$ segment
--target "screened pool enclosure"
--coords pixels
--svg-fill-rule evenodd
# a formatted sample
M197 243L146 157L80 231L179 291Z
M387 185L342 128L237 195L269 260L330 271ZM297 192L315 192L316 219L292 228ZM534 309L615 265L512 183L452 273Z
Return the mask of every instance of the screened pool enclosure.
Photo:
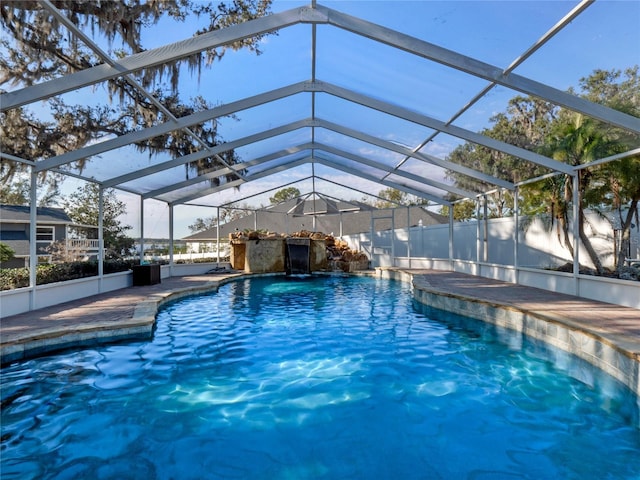
M198 21L190 18L180 27L166 19L142 27L143 51L133 53L110 42L82 15L71 15L61 2L38 0L30 3L37 13L63 25L65 38L97 61L78 71L59 71L32 86L6 73L0 104L4 116L26 111L40 118L55 118L56 100L89 107L136 108L134 97L118 98L117 86L123 85L157 113L151 125L121 133L104 134L62 153L53 148L41 158L20 158L9 145L21 139L3 138L2 161L5 168L17 167L31 175L31 239L36 237L37 177L47 172L98 184L101 192L111 188L137 198L140 242L144 246L146 213L151 207L164 209L170 240L176 238L175 222L193 208L208 207L214 217L223 208L268 196L285 187L297 187L303 195L326 196L347 202L364 195L376 199L382 189L395 189L434 205L448 207L447 252L427 267L456 268L475 274L489 274L479 267L484 262L483 227L487 207L504 191L512 195L515 224L509 280L518 282L518 189L541 179L567 176L572 184L571 218L578 218L578 184L582 170L639 156L640 118L592 101L570 89L597 69L627 69L638 63L640 40L637 27L639 8L637 2L327 2L275 1L267 15L197 35ZM621 152L573 166L515 142L494 139L485 133L493 117L507 108L510 98L530 96L625 132L632 139ZM475 261L465 266L455 261L453 206L465 200L475 201L476 232ZM455 162L448 154L467 143L513 158L520 168L518 178ZM200 96L202 109L177 113L167 94L169 77L151 85L144 80L154 68L171 64L180 72L175 91L183 98ZM144 147L178 132L194 147L180 155ZM260 55L243 48L229 48L256 37ZM192 59L213 52L222 56L209 66ZM578 222L573 220L571 231L573 245L580 245ZM580 250L573 257L573 281L577 284ZM31 261L31 286L35 286L35 262ZM31 242L31 259L36 257L35 242ZM392 265L407 265L390 258ZM9 1L2 10L13 10Z

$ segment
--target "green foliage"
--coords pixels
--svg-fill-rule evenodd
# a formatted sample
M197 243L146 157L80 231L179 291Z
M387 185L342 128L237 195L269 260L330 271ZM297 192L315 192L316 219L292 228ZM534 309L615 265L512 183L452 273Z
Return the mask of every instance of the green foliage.
M115 259L108 260L104 260L103 269L104 274L107 274L120 272L130 270L132 266L139 264L139 260Z
M376 208L394 208L403 205L408 196L408 194L402 191L395 189L391 188L387 188L378 192L378 196L382 198L376 202Z
M287 187L276 192L273 197L269 198L271 204L273 205L281 203L299 197L301 193L298 188L292 187Z
M203 258L194 258L187 261L188 260L178 260L174 263L179 264L184 264L191 263L195 264L204 263L217 263L218 260L217 257L207 257ZM228 262L229 260L229 256L225 256L227 257L221 257L220 261L223 262Z
M192 234L198 233L199 232L208 230L215 227L217 224L217 218L213 216L212 217L202 218L198 217L194 223L188 226L188 227Z
M615 69L609 71L600 69L596 69L591 75L580 79L580 88L583 97L593 102L606 105L610 107L640 118L640 99L638 95L640 88L639 66L636 65L623 71Z
M15 252L14 250L7 245L1 242L0 243L0 262L5 262L10 260L14 258Z
M135 240L127 235L118 235L113 241L107 249L105 256L106 259L118 259L123 256L128 256L133 249L135 244ZM107 245L105 242L105 246Z
M639 155L581 170L578 179L578 229L581 242L599 274L604 272L601 260L592 245L590 237L585 229L585 210L617 209L623 227L621 247L617 256L618 268L622 266L624 256L622 252L628 245L631 219L637 212L640 190ZM562 110L553 124L540 151L557 160L570 165L578 166L627 151L637 144L640 139L630 133L576 113ZM637 94L640 89L637 67L626 70L624 80L620 81L623 72L598 70L591 76L580 80L586 98L635 114L640 113L640 100ZM547 210L557 222L559 234L563 237L565 245L573 253L575 246L571 245L569 215L573 194L573 183L569 177L564 175L550 178L524 189L536 192L547 205ZM622 208L629 205L627 218L623 218Z
M29 179L21 175L19 175L11 181L4 181L0 194L0 204L13 205L30 205L30 183ZM37 204L39 207L50 206L54 204L56 199L61 195L58 186L59 174L52 174L46 177L40 175L37 180L38 192ZM0 164L0 179L3 178L2 170L4 165ZM0 126L0 129L4 128Z
M634 155L590 169L590 187L583 197L585 202L594 210L607 209L614 214L616 223L621 227L619 247L616 258L618 274L622 273L625 257L630 245L630 232L634 219L637 225L640 214L638 207L640 202L640 155ZM588 77L581 79L580 87L585 98L611 107L640 118L640 80L639 69L637 65L624 71L616 70L597 70ZM622 129L598 124L603 132L613 154L630 149L640 144L640 138Z
M15 182L5 182L0 190L0 204L13 205L29 205L29 182L23 179Z
M516 96L509 101L506 111L491 118L494 126L484 129L481 133L494 139L532 151L536 151L542 147L555 119L558 115L558 109L551 104L533 97ZM524 180L542 175L550 171L546 168L486 147L468 142L458 147L448 156L448 160L492 176L516 183ZM447 178L453 180L458 187L473 191L489 191L493 186L460 173L447 170ZM500 217L505 214L504 203L499 200L489 203L489 217Z
M122 250L127 250L133 246L134 241L125 234L132 228L128 225L123 225L118 218L126 212L126 204L118 199L113 189L106 189L103 195L103 235L105 248L109 250L109 255L117 258ZM99 220L99 184L88 183L78 189L62 201L62 206L71 219L78 224L98 226ZM97 238L97 229L92 229L84 233L90 238Z
M403 205L407 206L414 205L424 205L428 204L428 201L400 190L392 188L387 188L378 192L378 197L382 198L375 202L374 206L381 209L388 208L396 208Z
M454 221L467 221L476 217L476 206L474 201L470 200L464 200L453 205L453 215ZM440 209L440 214L445 216L449 216L449 207L445 205Z
M30 276L29 269L25 268L16 268L12 269L0 269L0 290L8 290L25 287L29 286L29 278Z
M240 205L233 203L224 208L220 208L220 223L221 225L238 219L247 215L247 211L254 209L246 201ZM188 226L188 227L192 234L212 229L217 226L218 218L214 216L203 218L198 217L194 223Z
M51 116L36 114L26 108L16 108L0 113L0 137L4 139L3 152L22 158L34 160L53 157L80 148L105 135L120 135L165 121L166 117L146 96L122 76L107 82L109 105L69 105L59 97L46 100ZM54 3L65 16L82 28L86 28L105 39L116 56L122 57L145 51L143 32L145 27L164 21L169 25L173 20L178 28L184 28L183 22L190 14L199 17L200 28L193 35L213 31L270 14L271 0L235 0L227 2L206 2L198 0L129 1L110 1L107 9L99 1L69 0ZM14 87L25 87L105 63L103 59L81 42L68 38L68 30L47 9L36 7L33 2L21 0L2 0L0 22L3 47L0 51L0 84L6 83ZM178 97L179 76L184 64L190 74L197 73L222 58L228 49L247 49L259 54L262 34L173 61L146 68L131 75L177 118L213 106L198 98L185 102ZM181 130L140 143L134 146L148 152L169 152L175 157L198 150L201 146L191 135ZM221 156L228 164L237 163L234 151L212 156L187 165L187 170L204 171L212 165L219 166ZM190 127L195 135L212 146L218 143L216 121ZM7 181L27 169L24 165L2 157L0 161L0 180ZM121 108L114 108L110 101L119 101ZM85 159L75 163L82 170Z
M493 126L481 132L489 137L539 153L563 163L578 166L630 150L640 143L638 135L530 97L517 96L510 101L506 111L492 117ZM597 270L602 273L602 266L585 229L585 209L617 212L618 222L622 227L622 238L618 266L622 265L622 250L628 247L630 226L633 218L638 216L638 205L640 201L640 155L635 156L581 170L578 183L579 215L578 222L580 239ZM550 228L555 228L560 241L573 253L570 219L573 197L572 179L566 175L555 175L520 187L519 212L526 215L546 214L551 218ZM590 76L580 79L580 96L589 100L640 117L640 81L638 65L626 70L596 70ZM515 183L550 173L548 169L475 144L465 143L448 155L448 160ZM490 217L512 214L513 199L508 196L493 198L488 203ZM471 190L489 190L491 186L449 170L446 175L459 187ZM453 213L456 219L471 218L471 209L465 213L456 214L457 203ZM449 213L445 207L442 212Z
M98 275L98 265L97 261L91 261L89 262L71 262L56 264L38 264L36 271L36 284L40 285L94 276ZM13 269L0 269L0 290L7 290L26 287L29 287L29 281L30 273L28 268L15 268ZM136 260L108 260L104 262L103 269L105 274L120 272L130 270L132 266L140 263Z
M113 2L106 9L100 2L80 0L69 0L55 4L66 16L80 26L89 26L107 40L111 49L116 43L118 56L131 55L145 50L143 43L143 27L156 24L163 19L176 21L174 28L181 28L186 17L193 14L204 20L198 23L204 26L192 34L197 35L251 20L268 14L271 2L267 0L246 0L220 3L197 0L180 0ZM12 82L29 85L93 66L102 62L98 56L80 42L68 40L66 28L46 9L36 8L23 0L2 0L2 29L15 38L15 42L7 45L7 52L3 57L2 66L4 71L11 70ZM186 63L193 73L223 56L226 50L246 48L259 53L261 35L240 40L232 44L195 54L187 58L149 68L141 78L144 87L150 87L155 82L178 74L178 65ZM177 79L172 79L172 86L177 90Z

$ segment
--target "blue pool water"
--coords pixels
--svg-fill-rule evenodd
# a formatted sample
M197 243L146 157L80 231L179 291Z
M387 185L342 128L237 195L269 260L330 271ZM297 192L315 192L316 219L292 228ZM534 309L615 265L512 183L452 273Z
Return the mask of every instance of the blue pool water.
M407 285L378 279L331 277L298 279L271 277L231 282L217 292L172 303L161 311L153 341L87 349L23 362L2 369L1 479L504 479L640 479L640 433L636 398L624 386L567 355L494 326L429 309L413 302Z

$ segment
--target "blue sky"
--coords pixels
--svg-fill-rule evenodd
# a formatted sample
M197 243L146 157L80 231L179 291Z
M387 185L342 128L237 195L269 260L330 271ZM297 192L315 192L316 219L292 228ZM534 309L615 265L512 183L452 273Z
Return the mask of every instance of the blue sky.
M578 3L563 1L513 1L345 1L317 2L323 5L408 34L502 68L506 67ZM317 29L317 78L418 111L445 121L488 83L335 28L321 25ZM579 78L589 75L594 69L622 69L640 63L640 1L611 1L599 0L514 72L563 90L579 84ZM309 25L298 25L264 38L260 57L247 52L228 52L222 60L202 72L199 78L183 68L180 92L184 100L200 94L214 104L226 103L310 78L311 35ZM318 95L316 109L317 117L345 124L355 123L360 131L412 147L429 136L429 129L385 116L326 95ZM218 127L221 136L228 141L309 116L307 98L292 98L266 106L239 112L236 120L222 119ZM454 123L475 132L489 125L489 118L506 107L508 100L517 93L502 87L497 87ZM90 161L86 171L100 179L158 160L126 149L120 149ZM254 193L305 176L307 171L302 168L205 200L212 205L237 200ZM188 37L196 25L191 19L180 29L166 22L151 30L145 38L145 47L152 48ZM145 236L168 236L167 210L163 203L146 201ZM300 133L237 149L243 159L251 159L277 149L278 141L286 147L299 141ZM215 215L215 209L181 208L176 220L176 237L189 234L186 228L197 217ZM424 151L442 158L459 143L457 139L440 134ZM396 161L393 155L352 142L344 147L389 163ZM130 214L124 221L137 227L138 201L133 195L123 195L130 207ZM275 1L272 10L277 12L308 4L300 1ZM383 189L351 178L349 183L374 194ZM84 89L73 94L87 102L97 98L95 89ZM318 135L324 142L347 143L342 139L325 130ZM318 189L322 192L350 199L362 196L344 191L327 191ZM150 189L162 185L163 178L144 179ZM267 204L272 193L250 199L255 204ZM328 178L344 180L344 174L320 170ZM308 182L296 185L303 193L312 186ZM441 180L442 172L434 170L429 174ZM173 178L181 172L169 172L166 178ZM320 188L336 189L326 184Z

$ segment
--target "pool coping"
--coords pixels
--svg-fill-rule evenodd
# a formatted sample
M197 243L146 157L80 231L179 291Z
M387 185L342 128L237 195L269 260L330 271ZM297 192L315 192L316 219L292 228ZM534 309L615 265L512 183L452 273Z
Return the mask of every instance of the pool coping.
M478 319L519 332L530 337L535 338L575 355L609 374L625 384L640 397L640 336L627 336L608 331L606 327L595 328L573 320L567 316L547 311L540 311L510 302L506 299L490 300L473 295L440 288L429 281L430 275L438 272L401 268L379 268L348 274L338 272L339 275L353 275L374 276L402 281L412 285L415 300L435 308ZM252 274L234 271L230 271L211 277L202 278L202 283L192 286L148 293L144 300L135 304L130 318L119 317L116 321L92 321L74 324L72 328L64 327L43 328L10 335L9 341L4 334L0 340L0 357L2 365L69 348L131 340L144 340L152 337L158 309L167 303L188 296L217 291L223 284L248 277L285 275L281 273L269 274ZM481 279L483 283L493 283L497 286L508 287L512 284L485 279ZM623 311L639 312L637 319L640 323L640 311L620 306ZM322 275L335 275L335 272L313 272Z

